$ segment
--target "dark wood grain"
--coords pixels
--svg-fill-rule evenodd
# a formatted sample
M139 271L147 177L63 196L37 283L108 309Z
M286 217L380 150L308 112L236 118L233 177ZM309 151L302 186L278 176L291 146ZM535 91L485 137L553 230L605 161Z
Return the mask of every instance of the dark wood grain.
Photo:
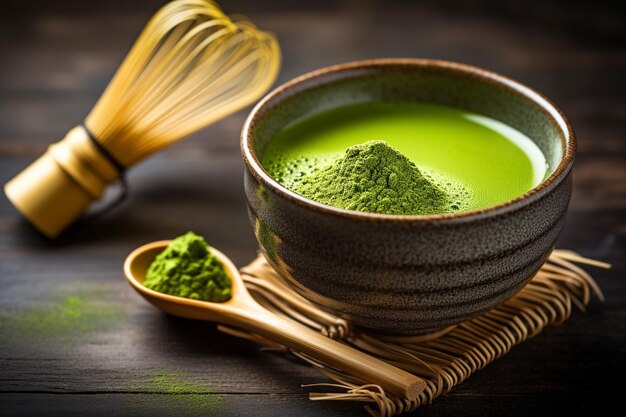
M162 372L177 371L221 397L221 404L203 415L235 416L366 415L359 405L310 402L300 384L323 380L318 373L293 360L258 350L258 345L220 334L212 324L191 322L162 315L132 292L123 279L120 267L126 254L137 245L194 229L242 265L254 257L257 246L247 219L238 138L246 111L239 112L142 164L130 173L131 198L110 215L75 225L57 241L48 242L23 221L3 195L0 204L0 326L0 415L81 415L194 415L191 409L174 401L162 390L142 384ZM247 14L262 27L276 32L285 52L280 82L312 69L349 60L391 56L410 56L457 60L505 73L545 93L563 109L573 124L579 140L573 201L559 245L614 264L612 271L593 271L608 298L604 304L594 302L585 314L575 313L569 322L526 343L418 413L431 416L461 415L514 416L571 414L623 415L626 365L626 287L624 283L626 244L626 112L624 12L604 2L529 3L452 1L442 5L437 2L234 2L225 4L228 11ZM163 2L114 0L107 2L9 2L0 22L0 183L4 183L84 117L101 92L146 19ZM48 307L78 288L98 294L97 305L112 305L120 315L106 325L60 335L7 335L10 320Z

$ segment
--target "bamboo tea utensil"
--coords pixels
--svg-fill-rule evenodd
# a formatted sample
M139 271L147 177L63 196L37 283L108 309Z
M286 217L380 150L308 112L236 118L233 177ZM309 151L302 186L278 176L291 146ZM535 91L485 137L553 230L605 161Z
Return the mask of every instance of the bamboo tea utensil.
M225 302L217 303L195 300L164 294L148 289L142 285L147 269L158 253L164 250L170 242L166 240L146 244L133 251L125 260L124 271L129 283L147 300L158 308L170 314L186 318L212 321L243 329L302 353L331 367L382 387L382 389L413 402L427 386L423 379L348 346L328 338L303 325L287 319L269 311L256 302L249 293L239 272L227 256L212 247L211 252L218 258L231 278L232 284L232 297Z
M159 10L146 26L103 94L83 123L69 131L63 140L50 146L47 152L4 186L7 196L29 221L48 237L54 238L79 216L91 202L99 199L108 184L120 179L125 190L124 171L144 158L239 109L258 99L274 83L280 64L280 50L276 39L270 34L260 31L249 21L233 21L210 0L174 0Z

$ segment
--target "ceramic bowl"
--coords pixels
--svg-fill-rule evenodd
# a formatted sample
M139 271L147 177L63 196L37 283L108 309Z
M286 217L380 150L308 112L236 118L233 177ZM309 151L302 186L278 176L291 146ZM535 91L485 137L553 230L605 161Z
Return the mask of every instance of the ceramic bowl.
M563 225L571 194L571 172L575 150L575 140L571 127L561 112L545 97L514 80L479 68L451 62L411 59L385 59L350 63L326 68L303 75L279 87L269 94L253 109L242 130L242 151L245 164L245 192L256 237L266 258L290 286L311 302L360 326L391 334L421 334L435 331L467 320L510 298L521 289L547 259ZM527 193L510 201L480 210L451 214L420 216L404 216L363 213L326 206L298 195L282 186L269 175L260 162L267 144L281 128L304 116L334 107L373 100L414 101L440 104L464 109L502 121L529 136L544 153L551 168L549 177Z

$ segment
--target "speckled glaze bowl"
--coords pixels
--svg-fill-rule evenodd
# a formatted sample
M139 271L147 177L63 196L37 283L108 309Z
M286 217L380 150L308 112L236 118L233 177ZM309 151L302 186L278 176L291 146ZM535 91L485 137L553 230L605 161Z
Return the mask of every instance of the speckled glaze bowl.
M307 299L357 325L389 334L421 334L435 331L467 320L508 299L521 289L547 259L562 227L571 195L571 172L575 150L575 139L569 123L552 103L535 91L506 77L474 67L450 62L410 59L385 59L343 64L308 73L275 89L256 106L246 121L242 134L242 153L246 165L245 190L255 234L267 259L289 285ZM273 180L260 163L267 144L280 129L303 116L338 106L372 100L415 101L435 103L465 109L497 119L517 129L533 139L546 156L551 174L541 184L516 199L481 210L452 214L420 216L403 216L362 213L327 206L297 195Z

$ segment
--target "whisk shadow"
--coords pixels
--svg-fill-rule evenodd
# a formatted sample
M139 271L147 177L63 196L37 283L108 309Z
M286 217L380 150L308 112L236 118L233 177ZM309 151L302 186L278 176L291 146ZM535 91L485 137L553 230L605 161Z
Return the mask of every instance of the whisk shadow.
M148 185L132 192L131 198L109 212L93 218L85 217L71 226L60 236L52 241L46 237L25 221L19 223L20 234L31 244L43 243L56 247L66 247L98 241L102 243L123 241L130 244L138 244L174 236L189 230L212 230L217 234L228 234L227 230L221 231L227 224L231 228L236 225L235 230L250 230L246 209L246 203L242 185L196 185L183 182L175 184L160 184Z

